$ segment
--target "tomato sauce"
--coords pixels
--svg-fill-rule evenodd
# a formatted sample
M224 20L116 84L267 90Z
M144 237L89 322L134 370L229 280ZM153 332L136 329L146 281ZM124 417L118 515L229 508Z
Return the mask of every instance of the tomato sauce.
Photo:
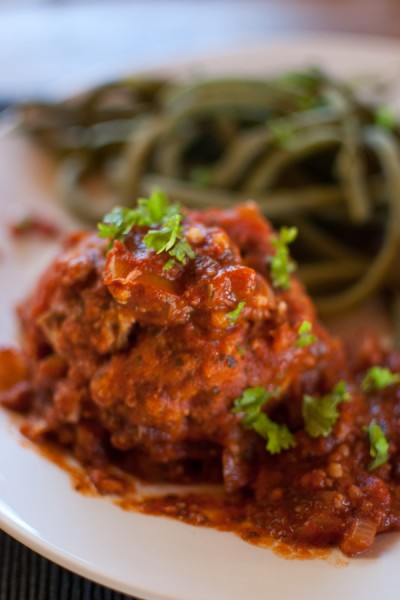
M369 549L377 533L400 529L400 386L397 382L380 390L366 392L361 383L370 367L378 365L400 373L400 354L386 349L375 335L367 334L348 345L329 335L316 316L312 302L293 274L287 289L278 288L271 274L271 259L276 251L276 235L252 203L229 210L187 211L182 222L185 238L193 250L193 257L165 269L169 254L149 249L143 241L149 228L135 225L122 241L115 241L111 249L95 234L77 232L69 237L59 257L50 265L19 312L24 339L21 350L6 349L0 352L0 404L23 414L22 433L34 442L65 450L82 465L87 476L75 487L114 496L122 507L173 517L189 523L234 531L247 541L276 548L283 556L324 556L328 548L337 546L349 557ZM259 386L271 397L261 411L279 427L285 425L293 437L292 447L273 454L266 450L266 440L250 427L243 427L242 414L231 410L244 391ZM312 438L305 429L302 408L305 396L324 398L339 382L345 380L350 400L340 404L330 432ZM140 498L132 492L131 476L154 482L222 484L223 495L205 494ZM371 471L370 441L364 427L378 422L389 443L387 459ZM314 337L311 344L298 344L300 326L307 321Z

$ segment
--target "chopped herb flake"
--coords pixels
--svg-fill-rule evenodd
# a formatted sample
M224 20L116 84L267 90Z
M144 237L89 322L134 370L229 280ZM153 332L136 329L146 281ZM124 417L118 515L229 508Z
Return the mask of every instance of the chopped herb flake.
M267 441L266 448L272 455L295 446L295 439L293 435L285 425L278 424L272 421L265 413L260 412L269 399L277 395L280 391L268 392L263 386L255 386L257 387L248 388L243 392L242 396L236 399L232 411L234 413L245 413L241 423L247 429L252 429Z
M363 379L361 386L363 391L368 392L383 389L392 385L396 384L400 382L400 374L391 372L390 369L377 366L374 366L368 370Z
M122 241L132 228L137 222L137 216L136 211L125 207L115 207L112 211L105 215L102 222L98 224L98 234L100 238L108 238L112 241L117 240Z
M169 270L175 266L176 265L176 261L173 259L171 259L167 261L163 267L163 270Z
M316 397L304 394L302 406L302 413L305 426L305 430L311 437L316 438L321 436L326 437L331 433L336 422L339 416L338 407L341 403L350 401L350 394L347 389L346 383L342 379L333 389L331 393L321 397Z
M298 332L298 338L296 342L296 348L301 348L309 346L313 344L317 339L315 335L311 333L312 329L312 325L308 320L304 320L298 329L297 334Z
M263 386L257 386L245 389L241 396L235 400L232 412L237 413L243 412L247 414L241 422L245 425L251 425L253 417L256 417L269 399L275 396L275 394L267 391Z
M184 263L187 257L191 259L195 258L195 253L185 238L181 237L169 251L169 254L175 258L178 261ZM180 229L179 235L181 235L181 231Z
M161 229L150 229L143 239L144 243L146 244L147 248L155 250L157 254L166 251L168 252L175 244L180 233L181 216L177 214L170 217L164 221Z
M234 310L226 314L229 320L231 325L235 324L235 323L241 312L246 303L243 301L241 301Z
M385 463L388 459L388 455L389 445L379 425L372 421L369 426L364 428L365 431L369 433L370 449L370 455L373 459L368 466L368 470L371 471Z
M266 448L269 453L274 454L280 453L282 450L286 450L296 445L294 436L287 427L288 426L275 423L264 413L260 413L252 428L262 437L267 441Z
M295 271L296 267L295 263L291 260L288 247L297 237L298 231L296 227L282 227L280 231L279 236L272 240L272 244L276 250L275 256L269 257L270 268L273 285L277 288L286 289L290 288L290 274Z
M123 241L134 225L151 227L143 239L148 249L154 249L156 253L167 252L177 261L183 263L188 258L194 258L195 254L192 248L184 237L181 224L182 218L179 205L170 203L166 195L159 191L154 191L148 199L142 198L138 200L137 208L131 209L124 207L116 207L104 217L103 222L98 224L98 233L101 238L109 238L111 242L115 240ZM164 267L167 271L173 266L174 262L168 261Z

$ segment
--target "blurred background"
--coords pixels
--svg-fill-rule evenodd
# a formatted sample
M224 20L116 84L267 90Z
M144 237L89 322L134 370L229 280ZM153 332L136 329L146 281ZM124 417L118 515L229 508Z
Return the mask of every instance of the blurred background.
M245 0L120 0L113 1L63 0L0 0L0 100L1 104L34 96L63 95L116 75L197 55L244 45L253 44L278 36L289 36L310 31L325 32L345 32L391 36L400 35L400 3L396 0Z

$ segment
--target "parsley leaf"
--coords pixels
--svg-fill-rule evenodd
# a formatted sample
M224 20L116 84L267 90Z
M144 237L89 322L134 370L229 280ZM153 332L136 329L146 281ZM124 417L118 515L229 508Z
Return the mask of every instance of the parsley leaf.
M171 250L181 232L181 216L177 214L164 220L161 229L150 229L143 239L144 242L147 248L155 250L157 254L162 252Z
M297 237L298 231L296 227L286 228L288 227L282 227L280 231L279 236L272 240L272 244L276 250L275 256L269 257L270 268L273 285L277 288L288 289L290 285L290 274L295 271L296 267L295 263L291 260L288 247Z
M137 221L137 216L136 211L125 207L115 207L112 211L105 215L102 222L98 224L98 234L100 238L110 238L111 241L117 240L122 241L125 235L127 235Z
M182 216L179 214L173 214L162 221L162 225L161 229L150 229L143 239L148 249L154 249L157 254L165 251L169 253L173 258L182 263L188 258L194 258L195 254L188 242L183 237L181 224ZM168 270L173 266L172 265L169 260L164 267Z
M331 433L339 415L337 407L342 403L350 401L350 394L347 389L345 381L341 380L333 389L331 393L321 397L316 397L305 394L303 398L302 409L302 413L305 425L305 430L311 437L315 438L323 436L326 437Z
M298 338L296 342L296 348L301 348L309 346L313 344L318 338L312 333L311 335L312 325L308 320L304 320L301 324L297 331L298 335Z
M98 233L100 238L110 238L111 241L118 240L122 241L124 236L128 234L134 225L145 226L157 225L163 221L163 219L179 214L179 206L176 204L170 204L166 195L156 189L148 199L140 198L137 203L137 208L133 209L126 207L117 206L109 213L104 216L102 223L98 223Z
M175 266L176 265L176 261L173 259L171 259L167 261L163 267L163 270L169 270Z
M245 389L241 396L234 401L234 406L232 410L233 413L238 413L242 412L246 413L245 417L241 420L244 426L251 426L254 420L260 412L262 408L269 399L275 396L275 393L268 392L262 385Z
M364 392L368 392L382 389L400 382L400 374L391 372L390 369L377 366L374 366L368 370L364 377L362 382L361 387Z
M104 217L103 222L98 224L98 235L102 238L109 238L111 242L115 240L123 241L124 237L128 234L134 225L151 227L143 239L147 248L155 250L157 254L167 251L175 260L167 262L163 269L170 270L176 261L184 263L187 258L194 258L195 254L188 241L184 238L181 224L182 216L179 205L170 203L166 195L159 191L154 191L148 199L140 198L135 209L130 209L126 207L116 207Z
M247 302L241 301L234 310L226 314L229 320L231 325L235 324L235 323L241 312L246 303Z
M383 433L381 428L373 420L368 427L364 427L364 430L369 433L370 449L370 455L373 459L368 466L368 470L371 471L385 463L388 459L388 455L389 445Z
M137 207L136 211L138 215L137 225L155 225L160 224L163 220L176 215L180 215L180 208L178 204L170 203L168 197L164 193L159 190L155 190L148 199L144 198L139 198L137 202Z
M272 455L295 446L295 438L286 425L281 425L274 422L264 413L261 410L269 399L277 395L278 391L272 392L268 392L263 386L255 386L257 387L248 388L243 392L242 396L236 399L232 411L234 413L246 413L241 422L245 429L252 429L267 441L266 448Z
M195 253L185 238L181 238L169 251L170 255L175 257L178 261L183 263L187 257L191 259L195 258ZM181 229L178 234L181 235Z
M273 421L264 413L260 413L252 428L262 437L267 440L266 449L272 454L276 454L295 446L296 445L294 436L287 427L286 425L277 424Z

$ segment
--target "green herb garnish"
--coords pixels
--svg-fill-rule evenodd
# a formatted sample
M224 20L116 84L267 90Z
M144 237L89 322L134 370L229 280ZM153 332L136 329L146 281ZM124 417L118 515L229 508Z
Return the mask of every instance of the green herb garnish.
M386 106L379 106L375 111L374 116L375 124L385 129L390 130L395 129L397 122L395 114Z
M269 453L274 454L280 453L282 451L296 446L295 438L286 425L277 424L270 419L265 413L261 413L258 417L253 426L253 429L262 437L267 441L266 448Z
M233 413L238 413L242 412L246 414L242 420L243 426L252 425L253 421L258 415L263 407L269 399L275 396L277 393L269 392L262 386L256 386L244 390L241 396L234 401L234 406L232 410Z
M190 258L191 259L195 258L195 253L190 245L186 239L182 235L182 228L180 228L178 235L178 240L173 247L169 250L169 254L174 257L177 261L182 263L185 262L186 258Z
M240 397L235 400L232 413L245 413L241 421L244 428L248 429L252 429L267 441L266 448L269 453L275 454L295 446L295 438L286 425L277 424L268 417L265 413L261 411L269 399L277 395L280 391L268 392L263 386L255 386L257 387L247 388Z
M350 394L347 389L345 381L341 380L333 389L331 393L321 397L316 397L304 394L302 406L302 413L305 426L305 430L311 437L316 438L321 436L326 437L331 433L336 422L339 416L338 407L341 403L350 401Z
M181 216L178 213L161 221L162 225L160 229L150 229L143 239L147 247L154 250L158 253L171 250L178 238L180 231Z
M368 370L363 379L361 385L362 391L367 392L383 389L392 385L396 384L400 382L400 374L391 372L390 369L377 366L374 366Z
M373 459L368 466L368 470L371 471L385 463L388 459L388 455L389 445L379 425L378 425L373 421L368 427L364 427L364 431L369 432L370 450L370 455Z
M134 225L151 227L143 239L147 249L153 249L158 254L162 252L168 252L174 259L167 262L163 269L170 270L176 261L184 263L187 258L194 258L195 253L183 235L182 223L182 216L179 205L170 203L166 195L159 191L154 191L148 199L142 198L138 200L137 208L131 209L124 207L116 207L104 217L103 222L98 224L98 233L100 238L109 238L111 243L115 240L123 241Z
M234 310L226 314L229 320L231 325L235 324L235 323L241 312L246 303L247 302L241 301Z
M125 207L115 207L112 211L105 215L102 222L98 224L98 234L100 238L109 238L111 243L115 240L122 241L132 228L137 222L137 215L136 211Z
M276 250L275 256L269 257L270 268L273 285L277 288L288 289L290 285L290 274L296 270L296 264L291 259L289 254L288 245L292 243L297 237L298 231L296 227L282 227L280 230L279 236L272 240L271 242Z
M163 267L163 270L169 270L175 266L176 265L176 261L173 259L171 259L167 261Z
M137 221L137 225L156 225L161 223L166 219L180 214L180 208L179 204L170 203L169 199L164 193L159 190L155 190L148 199L144 198L137 199L137 208L133 210L138 214Z
M312 329L312 325L308 320L304 320L299 327L297 332L298 334L298 338L296 342L296 348L301 348L309 346L313 344L317 339L315 335L311 333Z

